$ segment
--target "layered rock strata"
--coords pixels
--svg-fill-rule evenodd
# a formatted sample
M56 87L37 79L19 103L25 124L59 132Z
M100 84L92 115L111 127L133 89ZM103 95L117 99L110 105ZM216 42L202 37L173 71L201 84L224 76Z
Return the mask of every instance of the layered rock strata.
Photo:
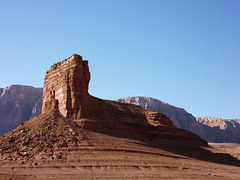
M192 133L175 127L169 119L164 115L160 113L152 111L148 111L136 105L98 99L88 94L86 83L90 74L86 71L87 67L78 55L73 55L72 57L64 61L53 66L46 75L43 95L44 101L42 114L29 120L10 132L0 137L0 179L164 179L168 178L173 179L215 179L219 177L224 179L231 177L238 178L240 162L235 158L227 154L216 151L209 147L206 142Z
M167 116L173 123L176 127L190 131L194 132L195 133L201 129L201 127L199 127L199 124L196 120L194 116L186 111L182 108L176 107L169 104L153 98L149 97L142 97L136 96L138 97L131 97L118 99L115 101L119 102L128 103L138 105L147 110L159 112Z
M88 85L90 78L90 74L88 66L88 61L83 61L81 56L74 54L70 58L58 63L53 65L46 73L44 82L43 95L43 101L42 114L52 109L59 109L62 115L66 117L79 118L84 113L85 109L84 110L80 109L82 104L85 100L84 96L88 96Z
M198 135L202 138L209 142L224 143L240 143L240 119L234 119L224 120L220 118L206 117L196 118L191 114L186 111L182 108L176 107L169 104L153 98L149 97L129 97L115 100L118 102L128 103L138 105L147 110L156 111L165 115L171 120L176 127L190 131Z
M81 127L93 130L106 129L124 130L130 132L137 132L139 135L144 133L156 137L165 136L167 133L169 137L174 135L177 139L179 138L186 141L194 139L206 145L206 143L197 136L189 132L184 132L176 128L166 116L157 112L147 111L138 106L110 101L103 100L92 96L88 93L88 86L90 79L90 74L87 60L83 60L81 56L74 54L69 58L54 65L47 71L44 82L43 95L43 103L42 114L44 114L51 110L58 110L63 116L72 120ZM165 130L151 132L151 130L160 128L163 129L163 127L168 127L170 132L164 132ZM175 130L179 131L179 135L171 134L171 130L175 132Z
M179 157L186 156L198 158L198 154L192 152L201 152L203 157L211 152L204 149L209 147L206 142L198 136L190 132L175 127L169 119L163 114L153 111L148 111L136 105L112 101L104 100L91 96L88 92L88 84L90 79L90 75L87 61L83 61L81 56L75 54L69 58L52 66L46 74L43 92L43 103L42 114L29 120L10 132L0 138L0 166L8 167L17 167L32 168L40 163L42 167L51 167L45 164L60 163L59 167L63 167L67 164L77 164L77 166L87 166L87 162L82 162L82 157L93 157L91 152L103 155L99 157L101 162L107 162L111 164L117 164L118 161L112 161L115 155L120 153L124 154L127 152L138 157L142 154L153 154L157 156L161 162L162 153L169 151L170 156L174 156ZM107 157L107 159L101 159L101 157Z

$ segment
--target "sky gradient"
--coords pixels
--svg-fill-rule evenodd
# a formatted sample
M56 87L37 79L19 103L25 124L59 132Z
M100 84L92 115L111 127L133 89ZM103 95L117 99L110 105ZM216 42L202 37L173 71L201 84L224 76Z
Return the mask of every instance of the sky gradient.
M183 108L197 117L202 116L212 116L224 118L240 118L240 20L240 1L236 0L123 0L41 0L36 1L26 0L0 0L0 63L1 88L14 84L29 85L42 88L45 74L52 64L63 60L76 53L88 60L91 74L90 89L90 94L100 98L113 100L130 96L143 96L152 97L176 106Z

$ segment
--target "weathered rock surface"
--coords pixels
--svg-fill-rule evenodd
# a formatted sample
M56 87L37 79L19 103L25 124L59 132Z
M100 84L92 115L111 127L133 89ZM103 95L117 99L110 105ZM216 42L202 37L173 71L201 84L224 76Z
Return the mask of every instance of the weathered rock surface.
M2 135L7 132L15 128L21 123L27 121L31 117L32 117L36 116L40 114L41 106L42 92L42 88L36 88L28 86L14 85L13 85L1 90L3 91L2 92L0 98L0 135Z
M90 95L87 90L90 77L87 64L79 55L73 55L68 59L51 67L46 74L43 95L43 109L42 114L29 120L10 132L3 135L0 139L0 175L6 173L6 176L16 173L25 174L28 169L31 173L31 179L36 179L43 174L48 174L41 179L50 178L49 174L54 174L55 179L58 179L60 173L67 170L68 175L75 175L77 180L90 172L91 176L98 175L103 178L109 177L113 178L120 177L135 177L150 178L163 177L158 171L162 172L169 168L176 169L177 163L179 171L171 177L178 177L181 170L190 168L195 164L196 158L198 163L203 161L220 164L226 164L234 166L227 172L236 173L235 167L240 166L240 162L229 155L218 153L213 153L205 141L198 136L188 131L176 128L166 116L160 113L146 110L133 104L121 103L99 99ZM206 172L199 177L209 177ZM218 174L222 172L223 168L218 168ZM196 166L193 172L199 172ZM122 176L126 170L128 172L126 176ZM141 175L139 175L139 170L143 170ZM181 177L186 177L184 172ZM190 166L186 165L191 162Z
M225 142L236 143L240 143L240 119L236 119L224 120L220 118L214 117L200 117L195 119L202 124L203 128L208 132L207 136L209 137L206 137L212 141L210 142L216 142L220 143Z
M151 110L159 112L167 116L173 123L176 127L190 131L198 135L202 138L209 142L228 143L240 143L240 137L239 120L224 120L220 118L196 118L191 114L186 111L182 108L180 108L170 105L159 100L148 97L130 97L118 99L115 101L120 102L134 104L138 105L147 110Z
M36 122L41 123L46 119L45 115L50 113L57 112L67 119L64 120L73 123L81 128L97 131L121 131L127 134L129 133L133 135L141 136L151 138L153 141L157 139L168 140L175 140L197 144L203 146L207 146L207 143L196 135L186 131L176 128L166 116L157 112L149 111L143 109L139 106L123 103L118 103L114 101L107 101L91 96L88 92L88 85L90 78L90 74L87 61L83 61L81 56L74 54L73 56L59 63L55 64L47 71L44 83L43 94L42 116L36 117L35 120L30 120L29 123L36 121L35 126L39 129L33 130L33 128L29 128L34 134L41 130L41 125ZM19 143L25 141L17 141L19 134L22 130L17 130L17 129L10 133L11 139ZM2 143L9 143L9 134L3 137ZM48 134L51 132L47 130L44 134ZM55 145L51 144L51 149ZM9 151L14 151L11 147ZM34 106L33 111L36 112ZM59 115L55 118L59 119ZM29 139L33 138L31 135ZM16 144L12 147L15 148ZM51 130L54 127L50 127Z
M190 131L201 136L202 133L205 133L201 126L196 120L194 116L186 111L182 108L176 107L168 104L159 100L148 97L127 97L129 98L124 98L118 99L115 101L120 102L134 104L138 105L147 110L149 110L159 112L167 116L173 123L176 127Z
M75 54L67 59L54 65L47 71L44 82L43 95L43 103L42 112L44 113L52 109L59 109L62 115L66 117L78 118L85 115L83 114L90 109L81 109L82 104L86 103L89 98L88 91L88 85L90 78L90 74L88 66L88 61L83 61L81 56ZM87 99L85 98L87 95Z
M83 61L81 56L75 54L68 59L53 65L46 74L44 86L43 91L43 105L42 112L43 114L49 111L54 110L58 110L65 117L72 119L76 122L83 127L93 128L96 129L100 126L106 126L107 123L112 126L117 123L120 127L119 123L148 124L148 116L150 119L150 115L142 108L127 104L124 105L113 101L107 101L91 96L88 92L88 85L90 78L90 74L88 65L88 61ZM164 115L155 116L156 119L163 119L163 123L172 124Z

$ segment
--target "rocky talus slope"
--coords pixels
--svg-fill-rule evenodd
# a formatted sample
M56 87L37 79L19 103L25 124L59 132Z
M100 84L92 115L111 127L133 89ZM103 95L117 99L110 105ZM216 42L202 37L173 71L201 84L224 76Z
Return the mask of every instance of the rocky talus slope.
M12 85L8 87L3 89L0 89L0 135L2 135L7 132L15 128L21 123L27 121L29 118L34 117L40 114L41 113L41 109L42 103L41 105L42 93L42 88L36 88L29 86L16 85Z
M234 120L224 120L220 118L196 118L191 114L186 111L182 108L176 107L168 104L159 100L148 97L130 97L118 99L115 101L120 102L134 104L138 105L147 110L151 110L159 112L167 116L173 123L176 127L190 131L198 135L202 138L209 142L222 143L240 143L240 130L239 128L240 124L238 119Z
M239 160L227 154L214 150L207 145L207 142L191 132L177 128L172 123L165 115L154 111L149 111L135 105L104 100L91 96L88 92L88 83L90 79L90 73L88 69L87 61L83 61L81 56L75 54L69 58L52 66L46 74L43 93L43 107L42 114L29 120L10 132L3 135L0 139L0 178L5 179L9 178L16 179L87 179L91 178L110 179L156 179L160 178L171 179L175 178L188 179L215 179L220 176L223 179L231 176L233 179L239 177L239 171L240 164Z

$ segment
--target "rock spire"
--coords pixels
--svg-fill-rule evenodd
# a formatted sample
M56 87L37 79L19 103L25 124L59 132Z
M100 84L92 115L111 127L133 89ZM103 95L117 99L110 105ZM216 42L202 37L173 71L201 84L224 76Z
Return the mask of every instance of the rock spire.
M70 58L66 59L63 61L53 65L50 68L47 72L44 80L43 97L43 102L42 113L46 112L53 109L58 109L62 115L66 117L79 118L81 115L81 107L83 99L83 96L89 96L88 91L88 86L90 79L90 74L88 65L88 61L82 59L82 57L74 53Z

